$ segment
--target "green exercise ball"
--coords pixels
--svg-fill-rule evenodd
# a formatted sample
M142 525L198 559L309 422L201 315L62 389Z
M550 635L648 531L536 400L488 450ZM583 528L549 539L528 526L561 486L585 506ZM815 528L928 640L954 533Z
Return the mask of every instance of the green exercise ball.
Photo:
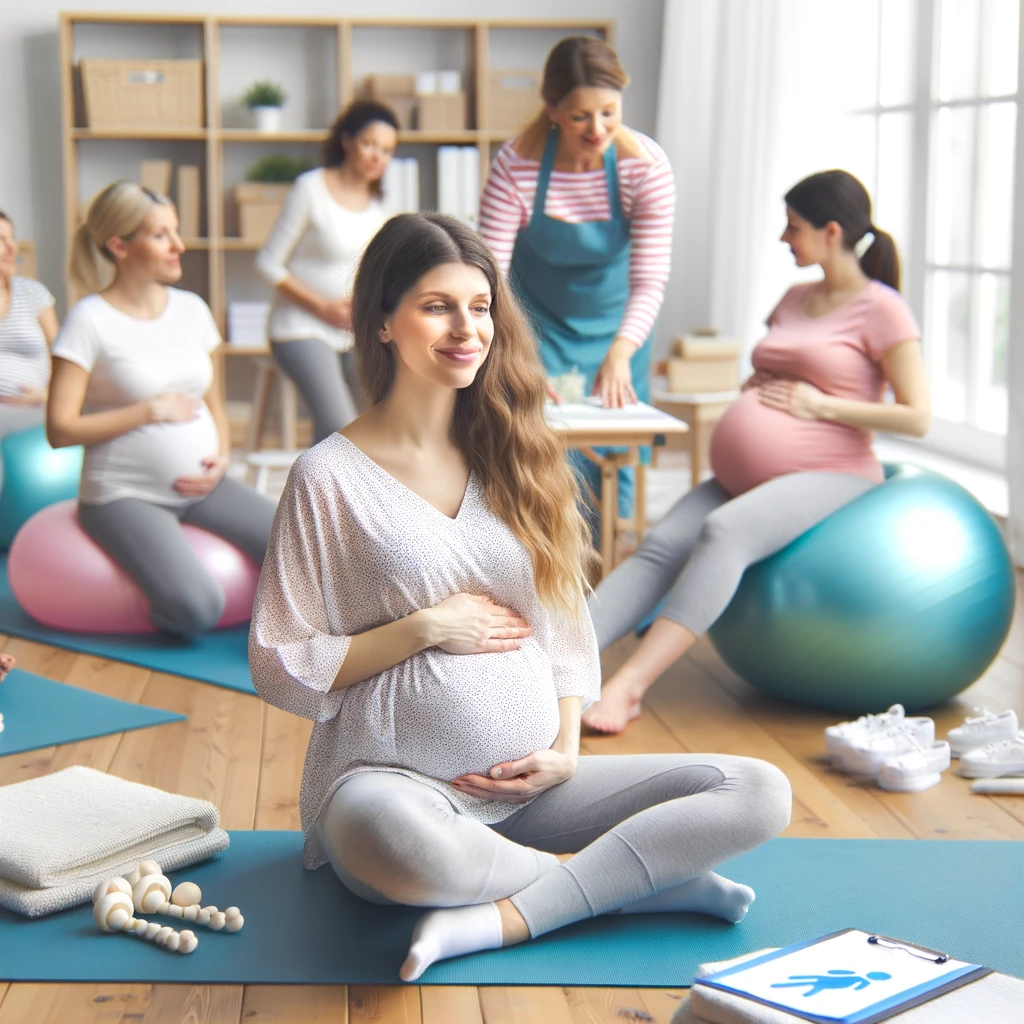
M722 659L743 679L767 694L800 704L848 714L876 713L898 702L911 712L945 701L977 680L996 657L1009 631L1015 602L1014 569L1002 536L989 514L966 490L946 478L913 466L886 467L887 481L854 500L775 555L749 568L728 608L709 632Z
M82 447L54 449L47 443L44 426L38 426L7 435L0 442L0 458L3 468L3 482L0 494L0 550L8 549L15 535L22 525L37 512L45 507L77 496L83 457Z

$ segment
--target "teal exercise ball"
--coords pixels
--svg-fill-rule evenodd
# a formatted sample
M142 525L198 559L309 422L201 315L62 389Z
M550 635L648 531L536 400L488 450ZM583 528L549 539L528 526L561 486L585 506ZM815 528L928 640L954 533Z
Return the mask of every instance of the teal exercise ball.
M1014 569L1002 536L989 514L966 490L942 476L907 465L886 467L887 480L848 504L775 555L749 568L728 608L709 632L722 659L743 679L765 693L785 700L845 714L875 713L899 702L910 712L938 704L976 682L997 655L1010 629L1015 599Z
M82 447L54 449L48 443L43 425L7 435L0 442L0 457L3 467L3 484L0 493L0 550L7 550L20 527L38 511L54 503L77 497L83 454Z

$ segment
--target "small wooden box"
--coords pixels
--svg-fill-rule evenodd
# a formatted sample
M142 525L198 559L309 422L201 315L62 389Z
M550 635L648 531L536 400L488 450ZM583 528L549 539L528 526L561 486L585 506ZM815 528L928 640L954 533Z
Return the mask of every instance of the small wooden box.
M246 241L261 245L265 242L275 224L291 188L291 184L276 184L253 182L246 182L235 185L234 194L239 210L240 234Z
M740 346L735 342L706 335L689 335L674 340L672 357L668 359L667 370L669 381L669 391L673 393L709 393L733 391L738 387L739 360L741 353Z
M514 132L522 128L538 115L544 105L540 95L541 83L541 71L490 71L488 84L487 129Z
M15 270L17 276L33 279L37 277L37 266L36 249L33 242L21 239L16 242L17 248Z
M467 124L467 99L465 91L456 93L425 95L417 97L417 130L428 132L445 132L466 130Z
M81 59L79 64L87 126L91 128L128 128L132 127L197 129L203 127L203 63L197 60L137 60Z
M393 97L413 97L415 90L415 76L410 74L375 74L368 74L364 80L363 92L364 98L388 103Z

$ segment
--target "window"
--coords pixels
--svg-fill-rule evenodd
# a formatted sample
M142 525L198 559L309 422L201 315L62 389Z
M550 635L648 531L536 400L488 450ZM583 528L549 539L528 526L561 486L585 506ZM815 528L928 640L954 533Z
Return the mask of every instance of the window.
M850 121L851 169L860 174L876 199L875 222L893 234L903 257L903 289L921 322L936 421L932 433L933 442L962 456L995 465L1000 464L1007 425L1007 369L1013 202L1024 202L1024 189L1015 196L1014 160L1018 94L1019 0L875 0L863 6L876 32L877 46L865 79L868 94Z

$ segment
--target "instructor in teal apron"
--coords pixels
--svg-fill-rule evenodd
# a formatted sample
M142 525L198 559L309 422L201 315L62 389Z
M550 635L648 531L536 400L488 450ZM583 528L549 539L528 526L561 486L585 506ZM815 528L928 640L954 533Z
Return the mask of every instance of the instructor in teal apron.
M674 200L672 174L664 154L654 142L621 125L621 90L629 80L610 46L592 37L571 37L557 44L547 59L541 93L546 105L540 116L499 152L483 194L480 230L505 270L538 335L541 356L551 378L576 368L585 376L587 393L599 395L607 408L648 400L652 331L668 274ZM632 470L622 470L619 482L619 514L630 515L633 498ZM579 453L572 453L575 464L596 495L600 490L600 470Z

